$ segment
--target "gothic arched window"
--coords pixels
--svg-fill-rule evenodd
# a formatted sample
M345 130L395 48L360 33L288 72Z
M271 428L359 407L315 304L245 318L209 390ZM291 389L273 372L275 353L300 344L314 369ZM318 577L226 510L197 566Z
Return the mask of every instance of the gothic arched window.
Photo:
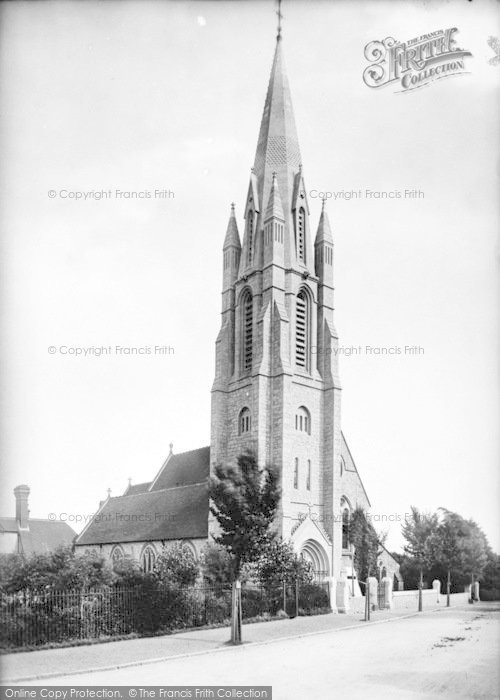
M156 553L154 549L151 545L147 545L144 549L142 554L141 561L142 568L145 573L151 573L154 568L156 557Z
M297 217L297 256L299 260L305 264L306 262L306 223L305 210L302 206L299 210Z
M294 488L298 490L299 474L299 459L295 457L294 470Z
M303 406L299 407L295 416L295 429L302 432L309 434L311 433L311 420L309 411Z
M250 265L252 264L254 248L254 212L250 209L247 216L247 241L248 245L247 250L247 264Z
M296 336L295 343L295 347L296 365L309 372L309 357L310 311L309 298L305 291L301 289L296 298L296 317L295 332Z
M241 299L242 323L242 367L243 371L249 371L252 369L253 349L253 299L250 291L246 290Z
M116 545L112 550L110 557L113 566L118 563L124 559L124 553L120 545Z
M251 428L251 417L250 410L246 407L241 410L239 417L238 428L239 435L249 432Z
M311 459L307 460L307 466L306 485L306 489L309 490L311 489Z

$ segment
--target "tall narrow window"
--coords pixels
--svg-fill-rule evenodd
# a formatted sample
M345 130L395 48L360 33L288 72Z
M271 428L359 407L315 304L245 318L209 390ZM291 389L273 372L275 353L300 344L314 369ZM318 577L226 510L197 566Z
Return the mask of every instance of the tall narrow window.
M247 290L242 298L242 336L243 340L242 357L242 366L244 371L249 371L252 369L253 349L253 301L252 294Z
M294 472L294 488L298 490L299 474L299 459L295 457Z
M154 549L149 545L143 550L142 557L142 568L145 573L150 573L153 571L156 557Z
M307 470L306 485L306 489L309 490L311 489L311 460L307 460Z
M309 318L308 299L303 289L297 296L296 301L296 362L297 366L301 367L307 371L309 363L308 357L309 349Z
M253 258L254 238L254 214L253 210L249 210L247 220L248 243L247 254L247 264L251 266Z
M298 258L301 262L306 263L305 234L305 211L302 206L299 210L297 218L297 252Z
M311 420L309 412L304 406L300 406L297 410L295 417L295 429L299 431L306 432L307 434L311 434Z
M249 432L251 428L251 417L250 410L246 407L240 412L239 421L239 435Z
M349 508L345 507L342 513L342 549L349 549Z

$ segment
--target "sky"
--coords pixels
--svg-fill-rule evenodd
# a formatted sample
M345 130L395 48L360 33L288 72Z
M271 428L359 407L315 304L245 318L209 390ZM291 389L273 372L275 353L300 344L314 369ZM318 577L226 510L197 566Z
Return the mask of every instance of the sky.
M168 454L207 445L210 440L210 390L214 372L214 345L219 327L223 240L232 200L242 232L242 214L274 50L276 17L273 2L2 2L1 47L2 104L0 142L4 156L0 168L2 250L1 383L2 515L14 514L13 486L29 483L31 516L63 518L79 531L108 491L119 496L128 484L152 479ZM341 344L342 427L372 504L374 525L389 532L389 547L401 547L401 524L411 505L430 511L442 506L477 520L499 551L498 212L498 66L489 62L494 55L487 38L500 35L495 3L486 1L283 2L283 40L314 230L322 205L315 193L361 191L362 197L331 197L327 205L335 243L336 324ZM426 87L399 93L394 84L373 90L363 82L366 44L392 36L402 42L453 26L460 47L471 52L464 74L430 82ZM421 191L419 198L366 197L367 192ZM127 355L115 348L151 348L151 354ZM151 193L135 200L117 195L117 191ZM380 354L366 347L402 350ZM421 348L414 355L404 351L406 345Z

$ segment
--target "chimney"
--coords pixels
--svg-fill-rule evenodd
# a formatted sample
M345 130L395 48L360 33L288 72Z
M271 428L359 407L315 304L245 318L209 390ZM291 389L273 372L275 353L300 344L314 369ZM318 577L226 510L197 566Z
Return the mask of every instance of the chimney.
M28 503L28 498L30 491L30 487L24 484L18 486L14 489L14 493L16 500L16 519L20 528L25 529L29 529L29 524L28 520L29 516Z

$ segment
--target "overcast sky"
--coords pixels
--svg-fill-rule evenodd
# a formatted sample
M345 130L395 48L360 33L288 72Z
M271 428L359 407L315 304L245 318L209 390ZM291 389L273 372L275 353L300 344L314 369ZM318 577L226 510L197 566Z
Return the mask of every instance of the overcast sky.
M214 369L214 343L219 328L222 246L231 201L235 202L241 233L241 218L274 49L276 19L272 2L137 2L3 3L1 36L3 103L1 119L2 289L2 515L14 513L13 486L29 483L32 516L89 517L110 487L114 496L124 491L129 476L136 482L152 479L174 443L175 452L210 444L210 391ZM341 358L343 429L370 498L374 516L393 515L389 545L400 546L400 522L412 503L426 510L443 506L477 520L498 551L498 204L498 66L490 65L489 36L500 34L493 1L409 2L284 2L284 46L308 190L422 191L420 199L339 199L328 204L335 243L336 323L342 347L362 346L362 353ZM399 94L393 85L375 91L363 84L364 46L373 40L393 37L402 42L450 26L458 28L457 42L474 56L465 60L468 73ZM390 348L421 346L420 355L368 355L366 346ZM135 200L115 198L115 191L171 191L170 197ZM82 357L64 354L60 347L85 348L111 345L112 354ZM60 192L86 192L112 190L112 198L75 201ZM153 347L151 356L116 355L116 346ZM317 226L321 201L310 197L313 229ZM173 351L154 355L154 346L169 346Z

